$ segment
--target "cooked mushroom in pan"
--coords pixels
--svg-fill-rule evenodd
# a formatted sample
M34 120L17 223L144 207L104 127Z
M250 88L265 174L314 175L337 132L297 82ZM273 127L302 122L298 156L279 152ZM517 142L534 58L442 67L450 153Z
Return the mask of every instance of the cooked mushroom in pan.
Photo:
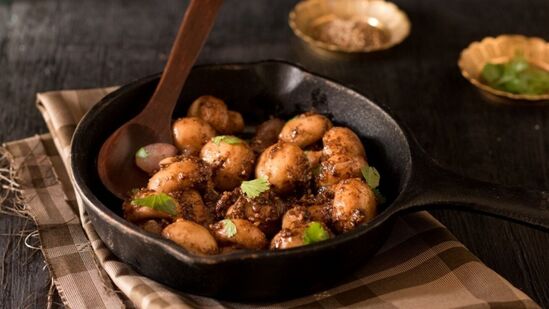
M274 117L257 126L250 141L243 134L245 123L241 114L228 108L224 101L213 96L201 96L192 103L186 117L176 119L172 125L174 144L148 144L136 152L135 164L151 176L145 188L136 189L123 204L124 217L148 232L159 235L174 242L192 253L201 255L226 254L242 250L281 250L318 243L350 231L370 221L377 213L378 206L383 200L378 190L380 176L376 169L369 165L364 147L359 137L349 128L333 125L329 117L313 112L299 114L287 121Z

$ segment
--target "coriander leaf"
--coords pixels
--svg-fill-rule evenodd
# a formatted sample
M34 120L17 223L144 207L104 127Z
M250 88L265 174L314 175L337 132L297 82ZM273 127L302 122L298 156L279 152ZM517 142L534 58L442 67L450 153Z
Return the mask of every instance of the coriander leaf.
M303 243L306 245L316 243L325 240L329 238L329 234L328 233L319 222L314 221L310 223L309 223L303 234Z
M174 199L170 196L165 193L156 193L140 198L136 198L131 201L131 204L137 206L147 207L170 214L171 216L175 216L177 214L176 209L176 203Z
M528 85L527 81L519 76L516 76L516 77L510 80L503 85L505 91L511 92L514 93L527 93L528 91Z
M528 69L529 65L526 59L522 56L514 56L507 64L506 70L510 73L514 73L515 74L524 71Z
M143 147L139 148L135 155L137 157L142 159L146 159L148 156L149 155L145 148L146 147Z
M481 74L482 79L488 83L494 83L498 81L501 77L503 75L504 67L502 64L493 64L489 63L484 66L484 67Z
M540 94L549 93L549 72L532 65L521 55L517 55L506 63L500 64L493 64L487 63L484 67L481 74L482 80L488 85L493 88L512 93L523 94Z
M242 182L240 187L243 193L249 198L253 198L257 197L262 193L268 190L269 190L270 185L268 181L266 179L262 178L258 178L250 181L244 181Z
M234 237L236 235L237 231L236 225L234 224L232 220L228 219L225 219L221 221L223 228L221 232L224 235L230 238Z
M239 138L234 136L228 135L222 135L212 138L212 141L214 144L219 146L221 142L228 143L226 144L234 145L242 143L242 140Z
M379 186L380 178L380 174L374 167L366 165L361 168L361 172L367 184L373 189L377 188Z
M379 188L374 188L373 191L375 195L376 201L377 199L378 204L382 204L386 203L386 199L384 195L379 191Z

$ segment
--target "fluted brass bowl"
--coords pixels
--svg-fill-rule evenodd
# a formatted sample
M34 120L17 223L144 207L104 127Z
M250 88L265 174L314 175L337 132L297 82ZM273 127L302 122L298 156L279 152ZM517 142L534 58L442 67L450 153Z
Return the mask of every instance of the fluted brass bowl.
M495 95L515 100L526 100L530 101L549 100L549 93L540 95L518 94L507 92L490 87L482 82L480 76L484 66L488 63L503 63L508 61L519 53L523 55L528 62L542 69L549 71L549 43L540 38L532 37L527 37L520 35L502 35L497 37L488 37L479 42L473 42L465 49L461 53L458 65L461 70L462 75L475 86L482 90Z
M410 22L406 14L393 3L382 0L304 0L297 4L289 16L289 24L295 34L309 45L331 51L352 53L361 52L368 52L387 49L402 42L410 33ZM350 26L345 25L345 23L359 23L359 30L367 30L368 33L360 36L362 42L346 44L341 44L341 41L348 41L353 35L344 31L357 31ZM339 23L339 28L333 30L343 40L328 40L322 34L323 27L334 22ZM344 38L345 34L350 38Z

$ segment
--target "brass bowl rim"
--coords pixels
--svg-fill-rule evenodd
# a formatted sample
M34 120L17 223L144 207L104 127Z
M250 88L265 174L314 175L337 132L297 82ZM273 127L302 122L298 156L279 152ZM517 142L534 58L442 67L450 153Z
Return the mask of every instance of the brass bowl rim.
M517 94L504 91L493 88L483 83L478 79L472 76L464 67L464 61L465 53L475 47L483 45L490 41L506 39L522 40L529 44L533 41L539 41L543 44L549 45L549 42L539 37L529 37L517 34L505 34L494 37L490 36L486 37L479 41L475 41L469 44L466 48L461 51L458 63L462 76L477 88L492 94L514 100L538 101L543 100L549 100L549 93L540 95L522 94Z
M345 48L335 44L328 43L318 40L302 31L297 25L295 21L299 7L315 2L324 1L326 0L302 0L296 4L289 14L289 25L295 35L310 45L323 49L335 52L356 53L364 53L376 51L386 50L401 43L405 39L408 37L411 31L411 23L406 13L400 9L397 5L392 2L383 0L363 0L367 2L379 2L389 6L394 10L395 14L399 16L404 22L405 28L404 34L396 40L390 40L385 44L373 47L366 47L363 49L353 49Z

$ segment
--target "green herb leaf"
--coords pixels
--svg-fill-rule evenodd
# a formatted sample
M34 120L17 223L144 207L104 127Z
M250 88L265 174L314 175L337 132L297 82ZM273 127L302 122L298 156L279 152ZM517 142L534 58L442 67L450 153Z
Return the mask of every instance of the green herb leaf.
M262 193L268 190L269 190L270 185L268 181L266 179L262 178L258 178L250 181L244 181L242 182L240 187L243 193L249 198L253 198L257 197Z
M173 216L177 215L176 208L176 203L174 199L170 196L165 193L155 193L142 198L137 198L132 200L130 204L137 206L148 207L156 210L165 212Z
M373 191L375 195L377 201L379 205L387 203L386 202L386 199L384 195L379 191L379 188L374 188Z
M142 159L146 159L147 158L149 154L147 152L144 147L140 147L142 148L139 148L135 155L137 157Z
M379 186L380 180L380 174L374 167L366 165L361 168L361 172L367 184L373 189L377 188Z
M215 145L219 145L222 142L232 145L238 144L242 143L242 140L239 138L234 136L228 135L221 135L213 138L212 137L212 141Z
M236 225L229 219L225 219L220 222L223 224L223 228L221 232L221 233L230 238L234 237L236 235L237 231Z
M329 234L323 227L321 223L314 221L307 225L307 227L304 232L303 237L303 243L306 245L316 243L322 241L323 241L329 238Z
M538 68L529 64L527 60L521 55L517 55L505 64L495 64L487 63L483 68L481 75L481 79L488 85L493 88L512 93L523 94L542 94L549 93L549 72Z
M516 74L521 72L524 71L529 68L529 65L527 61L523 56L517 55L507 63L506 69L506 73L512 74Z
M481 74L483 79L489 83L495 83L502 77L504 70L504 66L501 64L493 64L489 63L484 66L484 67Z

